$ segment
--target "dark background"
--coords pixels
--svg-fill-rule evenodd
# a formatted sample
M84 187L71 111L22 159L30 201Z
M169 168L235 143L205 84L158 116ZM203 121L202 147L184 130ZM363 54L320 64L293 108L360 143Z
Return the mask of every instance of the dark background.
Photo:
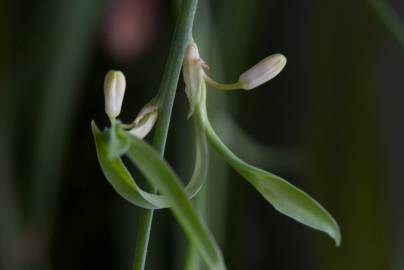
M404 269L403 159L404 145L403 110L404 31L395 15L404 16L404 1L389 1L394 13L387 13L375 3L388 3L381 0L308 1L276 0L233 0L212 1L200 0L193 34L210 69L209 74L221 81L232 82L245 70L269 54L281 52L289 59L285 70L274 80L252 91L225 92L209 89L209 112L219 133L235 152L250 162L283 176L315 197L333 214L341 228L343 241L338 249L326 235L305 227L274 211L252 187L231 170L213 153L209 182L204 190L209 198L205 215L224 252L228 269L340 269L395 270ZM143 106L156 94L164 68L177 14L177 1L151 0L19 0L0 0L0 269L130 269L135 245L136 225L139 209L120 198L107 183L98 164L89 123L94 118L100 127L108 124L103 109L103 77L110 68L125 72L128 84L121 118L129 123ZM182 269L186 239L169 211L163 209L155 214L147 269ZM186 119L187 102L181 77L178 89L168 141L167 159L184 179L189 175L192 165L192 146L189 123Z

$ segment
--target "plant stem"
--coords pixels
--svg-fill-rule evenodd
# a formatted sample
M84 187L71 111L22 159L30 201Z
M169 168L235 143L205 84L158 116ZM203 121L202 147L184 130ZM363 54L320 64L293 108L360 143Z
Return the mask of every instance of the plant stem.
M204 60L212 67L211 71L214 77L223 80L229 80L228 74L236 74L244 69L245 59L249 48L255 22L258 8L258 0L247 1L241 0L227 0L221 2L217 16L213 16L212 9L208 1L201 2L199 7L196 21L194 38L197 43ZM211 229L217 240L222 246L228 245L226 238L228 233L227 223L230 215L233 221L238 221L240 216L228 213L231 208L238 209L243 203L239 197L238 187L234 183L229 187L229 167L216 155L210 155L209 172L206 184L196 198L196 207ZM207 91L208 98L207 102L213 123L218 122L218 119L226 118L226 126L234 121L227 116L228 103L227 96L220 91ZM188 244L185 254L184 270L198 270L203 269L203 263L196 249L192 245ZM229 128L223 128L220 135L227 138L239 147L241 147L239 139ZM228 189L232 189L232 197L237 199L237 203L233 202L228 206ZM231 46L230 55L220 45L224 43L226 47ZM237 243L239 238L231 236L231 242ZM234 25L239 25L238 30L234 32ZM216 123L217 128L221 127L221 123ZM238 110L233 108L233 114ZM230 243L229 250L233 251ZM222 69L225 62L226 68ZM258 150L262 151L261 145ZM229 10L228 6L233 6ZM228 44L228 40L233 41ZM238 94L233 92L233 96Z
M185 49L192 35L192 28L198 0L183 0L179 17L175 29L173 39L171 45L167 62L158 93L155 100L156 104L159 108L159 115L154 134L153 145L162 157L164 154L173 105L184 55ZM139 219L134 260L133 266L133 270L143 270L145 265L146 258L154 210L142 210ZM149 189L156 192L156 188L149 185Z

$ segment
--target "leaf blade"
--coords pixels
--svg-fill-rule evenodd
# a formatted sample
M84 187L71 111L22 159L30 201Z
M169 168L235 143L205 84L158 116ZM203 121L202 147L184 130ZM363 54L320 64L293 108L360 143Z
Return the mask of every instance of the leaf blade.
M94 122L92 122L92 131L96 148L98 160L104 174L108 181L117 193L132 204L147 209L160 209L170 207L169 203L163 196L147 192L142 189L138 186L130 173L125 166L120 157L121 154L125 154L129 148L123 145L129 144L128 140L129 136L123 131L117 134L117 132L113 133L112 143L104 138L104 134L100 131ZM198 123L198 119L195 119L195 142L196 146L195 153L195 163L193 172L190 180L185 188L186 193L190 199L197 195L206 180L208 167L208 149L205 135ZM126 149L124 151L120 149Z
M171 206L170 210L173 212L177 220L192 243L198 250L201 256L210 269L221 270L225 269L224 261L220 250L217 244L206 225L196 211L188 198L186 193L181 183L178 178L170 167L150 145L136 138L130 138L131 146L127 154L129 158L139 169L146 177L154 185L158 188L162 195L166 197Z
M145 192L137 186L131 175L123 163L119 156L111 155L109 147L104 135L92 121L91 125L99 163L106 178L117 193L125 199L135 205L148 209L159 209L168 207L168 202L161 196Z
M204 121L205 130L208 140L215 149L229 164L233 168L255 187L260 194L277 210L283 214L303 224L320 231L324 232L334 239L337 246L341 244L341 235L339 227L337 223L324 207L303 191L299 189L280 177L255 167L245 162L238 157L222 142L213 129L208 119L206 109L198 111Z
M341 236L339 227L336 221L326 209L309 195L291 184L284 179L271 173L262 170L253 166L249 166L248 171L242 170L238 170L239 173L246 178L269 203L271 203L274 208L283 214L307 226L324 232L334 239L337 246L339 246L341 242Z

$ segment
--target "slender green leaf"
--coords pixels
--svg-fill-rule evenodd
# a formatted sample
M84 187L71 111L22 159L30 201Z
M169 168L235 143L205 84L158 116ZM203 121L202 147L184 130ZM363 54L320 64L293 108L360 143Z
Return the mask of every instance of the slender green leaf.
M104 173L110 183L120 195L129 201L137 205L148 208L156 208L170 206L175 216L193 245L197 248L203 258L210 269L219 270L224 270L225 268L221 252L214 239L206 226L193 207L183 186L173 171L169 166L151 146L141 140L129 135L125 140L129 138L130 144L129 152L127 154L130 159L140 170L153 185L155 185L162 194L162 196L150 194L142 191L135 183L120 158L111 155L106 134L101 132L92 121L92 128L96 144L98 158ZM201 131L196 133L201 135Z
M340 231L338 225L331 215L316 201L307 194L301 190L289 183L285 180L277 176L246 163L239 158L222 142L213 129L208 119L204 103L197 112L204 121L205 130L209 141L218 153L239 173L254 186L261 195L280 212L308 226L326 233L334 239L338 246L341 240ZM206 93L206 86L204 90Z
M92 130L96 147L98 159L104 174L108 181L113 187L117 193L130 202L140 207L151 209L162 208L167 207L168 203L163 197L143 191L139 186L137 186L130 173L125 166L119 156L111 155L111 150L106 137L107 134L100 131L93 121L92 123Z
M207 265L209 269L220 270L226 269L225 267L221 252L210 232L205 224L195 210L186 193L181 182L170 167L150 145L134 137L131 137L131 146L127 155L130 159L139 169L153 185L155 185L162 194L168 201L172 211L188 237L190 241L197 249Z
M140 207L148 209L158 209L170 207L170 203L166 200L164 196L150 193L145 191L138 186L125 166L120 157L129 150L129 138L120 127L118 123L113 125L113 127L103 133L97 128L94 122L92 122L92 128L99 162L104 173L108 181L113 187L117 193L130 202ZM193 173L191 178L185 189L189 198L193 198L199 191L205 182L208 166L208 153L206 137L200 125L196 124L199 119L195 118L195 142L196 146L195 155L195 164Z
M285 180L275 175L250 165L244 164L247 166L236 169L242 176L249 180L252 185L260 192L265 199L269 202L280 212L308 226L326 233L334 239L338 247L340 244L341 238L338 225L331 215L316 201L307 194L301 190L289 183Z

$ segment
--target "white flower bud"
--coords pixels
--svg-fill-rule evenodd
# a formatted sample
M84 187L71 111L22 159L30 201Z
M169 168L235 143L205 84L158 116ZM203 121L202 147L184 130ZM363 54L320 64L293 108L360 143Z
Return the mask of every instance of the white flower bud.
M204 62L200 57L197 45L193 42L191 42L186 49L184 57L183 66L183 73L185 85L185 91L189 101L189 107L188 118L193 114L195 106L200 102L201 98L201 92L200 88L203 81L204 72L203 68L208 66Z
M140 139L142 139L151 131L155 124L157 120L158 114L158 108L155 106L149 103L144 106L132 124L133 128L128 131L128 133Z
M279 74L286 64L286 57L281 54L276 54L269 56L262 60L244 73L240 75L239 80L240 88L247 90L252 89L270 80Z
M116 118L120 114L124 95L126 86L126 82L125 77L122 72L118 71L111 70L106 74L104 82L104 89L105 107L105 111L107 115L111 118Z

